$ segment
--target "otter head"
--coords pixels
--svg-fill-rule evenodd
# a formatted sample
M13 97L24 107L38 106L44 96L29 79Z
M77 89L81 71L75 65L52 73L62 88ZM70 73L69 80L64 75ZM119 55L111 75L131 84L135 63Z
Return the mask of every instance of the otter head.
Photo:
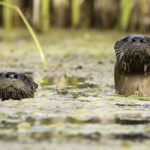
M118 66L120 71L123 73L149 73L150 71L150 38L142 35L131 35L126 37L116 42L115 46L114 47L116 55L117 63Z
M24 73L8 72L4 72L0 73L0 98L3 100L11 99L15 99L19 100L25 98L30 98L34 97L34 93L38 86L33 80L32 78Z

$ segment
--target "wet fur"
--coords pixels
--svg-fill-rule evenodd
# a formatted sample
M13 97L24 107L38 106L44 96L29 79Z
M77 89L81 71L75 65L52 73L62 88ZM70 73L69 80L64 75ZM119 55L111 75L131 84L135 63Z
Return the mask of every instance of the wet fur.
M2 100L6 100L10 99L19 100L26 98L33 98L34 96L34 94L38 86L33 80L31 77L23 73L14 73L17 74L17 79L14 79L6 78L6 73L9 74L9 72L3 72L1 73L0 74L0 97ZM12 73L11 71L10 73Z
M117 41L114 48L115 48L116 57L116 61L118 68L119 69L121 73L127 74L142 73L146 73L150 72L150 38L140 35L137 35L133 36L128 36L124 38L119 41ZM134 42L137 40L139 40L139 42Z
M116 59L115 70L114 69L115 74L114 79L115 77L115 85L116 91L120 94L127 96L132 95L136 93L141 96L150 96L150 85L146 83L150 83L150 38L142 35L133 35L125 37L124 38L116 42L115 46L114 47L116 55Z

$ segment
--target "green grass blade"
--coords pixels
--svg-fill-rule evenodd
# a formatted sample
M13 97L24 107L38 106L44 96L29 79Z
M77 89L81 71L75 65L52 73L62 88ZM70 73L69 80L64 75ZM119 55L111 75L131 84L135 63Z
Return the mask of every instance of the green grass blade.
M0 2L0 5L11 8L12 9L16 10L22 19L30 33L34 42L36 46L38 51L39 51L42 63L45 69L46 67L47 69L47 63L44 55L43 50L34 32L31 26L30 25L22 12L17 6L3 2Z

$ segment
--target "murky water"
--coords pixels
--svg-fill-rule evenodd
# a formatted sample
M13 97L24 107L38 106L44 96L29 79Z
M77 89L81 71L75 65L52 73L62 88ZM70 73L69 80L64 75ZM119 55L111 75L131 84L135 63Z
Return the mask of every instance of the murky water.
M0 145L2 149L10 149L13 143L14 149L59 149L63 150L77 148L80 150L89 149L112 149L149 149L150 145L150 105L149 98L146 99L134 97L123 97L115 94L114 90L113 71L114 63L115 61L113 47L115 41L123 35L115 32L83 31L65 30L54 30L44 35L38 35L43 46L46 57L49 64L49 70L44 70L41 64L39 56L30 37L26 31L15 31L8 33L5 31L1 31L0 42L0 46L1 64L0 62L1 71L33 71L35 79L39 85L39 89L37 91L34 99L25 99L21 101L17 101L11 100L2 102L0 100Z

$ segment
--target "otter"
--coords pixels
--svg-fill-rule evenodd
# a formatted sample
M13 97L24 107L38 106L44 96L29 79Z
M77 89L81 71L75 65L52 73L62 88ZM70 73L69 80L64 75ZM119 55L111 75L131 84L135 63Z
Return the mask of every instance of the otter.
M34 82L31 76L29 73L25 73L9 72L1 72L0 75L0 97L2 100L2 101L10 99L19 100L26 98L33 98L34 96L34 94L38 86L37 83Z
M136 95L141 96L150 96L150 37L149 37L142 35L129 35L116 42L114 47L116 56L116 60L114 72L115 88L117 93L126 96Z

